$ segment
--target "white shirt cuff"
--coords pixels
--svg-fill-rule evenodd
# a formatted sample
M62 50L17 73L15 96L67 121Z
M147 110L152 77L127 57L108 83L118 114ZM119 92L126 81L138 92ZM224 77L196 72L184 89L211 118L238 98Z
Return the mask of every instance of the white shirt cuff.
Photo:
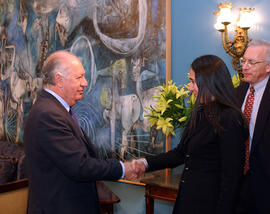
M121 178L124 178L125 174L125 167L122 161L119 161L122 167L122 174Z

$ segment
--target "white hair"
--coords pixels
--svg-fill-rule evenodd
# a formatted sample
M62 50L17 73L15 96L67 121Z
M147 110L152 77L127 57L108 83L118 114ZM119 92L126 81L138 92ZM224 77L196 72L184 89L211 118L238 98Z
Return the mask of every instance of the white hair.
M269 63L270 63L270 42L262 39L255 39L251 41L248 45L248 47L261 46L267 47L266 48L266 52L265 61Z

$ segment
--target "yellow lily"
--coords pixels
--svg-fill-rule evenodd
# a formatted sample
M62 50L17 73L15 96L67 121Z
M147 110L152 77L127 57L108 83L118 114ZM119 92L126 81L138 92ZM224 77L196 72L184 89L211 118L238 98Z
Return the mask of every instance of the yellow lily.
M160 100L157 101L157 106L156 110L162 113L160 114L163 114L168 108L170 108L170 107L169 103L173 101L174 100L168 99L170 100L167 100L163 97L161 97Z
M239 86L241 81L238 73L237 75L234 74L232 78L232 81L233 85L235 88Z
M189 99L188 103L192 105L194 105L196 101L196 98L193 93L192 93L189 98Z
M187 120L187 116L184 116L182 117L178 120L180 123L186 121Z
M169 122L173 119L171 118L167 118L165 119L163 118L161 116L157 122L157 129L162 129L162 131L164 134L168 134L168 131L171 129L169 128L173 129L174 128L172 124Z

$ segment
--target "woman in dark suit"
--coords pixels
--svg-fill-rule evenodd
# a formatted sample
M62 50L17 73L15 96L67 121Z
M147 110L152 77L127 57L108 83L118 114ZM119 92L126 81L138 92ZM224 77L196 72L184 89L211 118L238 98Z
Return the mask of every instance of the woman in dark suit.
M216 56L212 55L205 55L195 59L191 65L189 76L190 82L189 89L197 97L189 124L185 130L178 146L174 150L152 157L148 157L144 160L138 162L146 164L147 171L152 171L167 168L173 168L184 163L184 170L182 174L177 198L175 204L173 214L233 214L237 201L240 183L242 179L245 154L244 143L248 136L248 130L243 116L240 110L237 106L237 101L228 68L222 60Z

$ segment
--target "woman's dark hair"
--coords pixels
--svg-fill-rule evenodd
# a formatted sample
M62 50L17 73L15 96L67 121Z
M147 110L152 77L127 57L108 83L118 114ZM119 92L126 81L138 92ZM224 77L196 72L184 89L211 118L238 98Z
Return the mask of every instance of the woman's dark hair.
M212 125L215 131L216 131L222 128L220 124L220 116L221 108L224 108L224 106L230 107L237 110L242 114L240 109L238 107L238 101L236 97L236 92L234 87L232 83L231 77L228 69L225 63L218 57L214 55L204 55L197 58L192 62L191 67L195 74L195 80L198 87L198 93L197 97L191 117L189 125L192 132L196 128L196 124L198 115L198 111L203 107L203 110L207 119Z

